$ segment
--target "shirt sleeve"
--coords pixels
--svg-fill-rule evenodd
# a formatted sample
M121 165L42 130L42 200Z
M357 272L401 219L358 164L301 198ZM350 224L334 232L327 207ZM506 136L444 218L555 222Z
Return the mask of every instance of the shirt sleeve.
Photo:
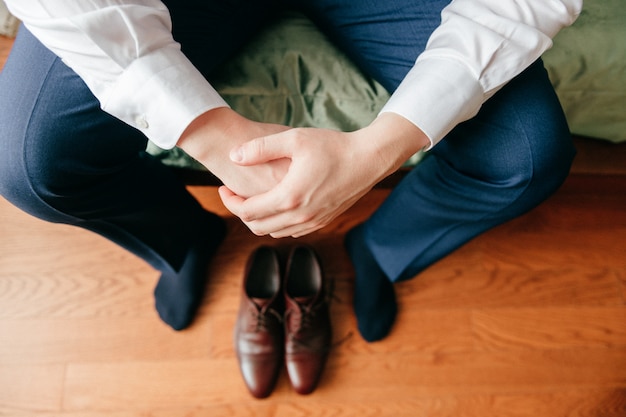
M173 148L186 127L199 115L213 108L228 106L225 102L184 55L171 33L172 26L169 12L163 3L157 0L100 0L78 1L50 0L5 0L9 8L41 42L57 55L81 77L99 101L103 110L141 131L160 148L168 149Z
M415 64L381 111L399 114L414 123L428 136L431 142L431 148L458 124L476 115L483 103L504 85L530 65L552 46L552 39L560 29L573 23L580 13L583 0L454 0L441 12L442 22L432 34L423 53L418 57Z

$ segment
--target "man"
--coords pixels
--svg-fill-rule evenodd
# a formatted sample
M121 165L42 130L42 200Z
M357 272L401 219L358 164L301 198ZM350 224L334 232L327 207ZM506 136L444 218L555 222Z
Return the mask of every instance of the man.
M539 57L551 44L551 38L579 15L582 0L457 0L453 1L279 0L93 0L89 2L8 0L9 9L25 23L0 79L2 195L24 210L46 220L77 225L95 231L139 255L163 273L155 290L156 307L164 321L178 330L190 324L200 300L206 266L225 232L222 220L202 209L168 171L143 152L148 139L164 148L180 147L224 181L219 193L225 205L258 235L301 236L323 227L420 149L428 149L427 157L403 181L367 222L348 233L345 243L356 270L355 309L362 337L371 342L385 337L394 322L396 305L392 282L409 278L478 234L531 209L550 195L566 177L574 153L563 114ZM211 71L241 46L280 8L296 8L306 13L352 60L394 94L374 122L356 132L338 132L321 129L295 129L247 120L231 110L210 85Z

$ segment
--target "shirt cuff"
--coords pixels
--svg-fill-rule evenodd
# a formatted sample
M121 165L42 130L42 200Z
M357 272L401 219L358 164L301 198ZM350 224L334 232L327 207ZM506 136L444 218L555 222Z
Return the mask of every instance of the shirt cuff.
M124 72L102 102L102 109L144 133L154 144L163 149L170 149L174 147L185 129L193 120L206 111L220 107L229 106L176 46L168 46L141 57L133 62Z
M483 90L476 76L463 64L451 58L439 57L429 57L428 59L418 60L382 109L380 113L389 112L398 114L412 122L424 132L432 143L426 150L430 149L435 145L458 124L476 115L485 99Z

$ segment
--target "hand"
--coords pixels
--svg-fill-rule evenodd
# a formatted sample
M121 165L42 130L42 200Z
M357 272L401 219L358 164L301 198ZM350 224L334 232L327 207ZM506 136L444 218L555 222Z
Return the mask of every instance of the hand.
M217 108L204 113L191 123L179 140L177 144L183 150L202 164L215 175L231 190L241 196L247 197L267 191L276 185L283 177L287 171L290 161L286 159L277 158L266 163L247 166L235 163L228 157L231 149L254 138L285 131L290 128L281 125L255 122L245 118L228 108Z
M395 114L385 113L369 126L356 132L346 133L323 129L300 128L258 138L234 149L230 157L240 165L251 166L277 160L289 159L291 163L283 179L269 191L247 198L238 194L227 186L219 188L219 192L225 206L236 215L257 235L270 235L277 238L290 236L299 237L324 227L352 205L382 179L396 170L414 153L430 144L425 134L409 121Z

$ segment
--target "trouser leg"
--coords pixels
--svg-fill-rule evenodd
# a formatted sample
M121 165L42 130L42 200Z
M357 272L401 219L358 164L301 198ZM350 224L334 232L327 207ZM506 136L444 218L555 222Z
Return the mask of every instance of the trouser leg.
M163 0L171 14L173 25L173 38L181 44L182 51L209 81L213 70L227 59L235 55L258 31L265 24L275 16L281 0Z
M3 97L0 101L2 171L1 190L3 196L25 211L45 220L75 225L97 232L136 254L160 270L179 268L187 250L196 238L200 228L208 226L206 213L169 170L144 152L147 141L142 134L100 110L98 101L93 97L80 78L25 30L21 30L0 80Z
M546 199L562 182L567 175L574 153L569 132L560 105L541 62L538 61L489 100L474 119L458 126L395 188L387 200L363 226L362 233L367 246L388 278L394 281L409 278L479 234L527 211ZM430 34L439 23L441 10L448 1L425 1L391 0L387 2L329 0L306 2L312 16L320 25L363 69L392 92L423 50Z
M160 270L178 269L191 245L204 233L209 233L214 219L206 213L168 169L144 152L147 140L141 133L100 110L98 102L78 76L42 45L27 30L22 29L0 78L0 122L1 194L24 210L45 220L76 225L99 233L138 255ZM203 1L168 1L172 15L175 39L181 43L183 50L207 78L214 68L234 53L263 21L271 9L259 1Z
M343 50L359 68L379 82L390 92L394 91L412 67L417 57L424 49L429 36L439 24L441 11L450 0L395 0L385 1L363 0L283 0L287 3L292 4L304 11L337 46Z
M531 210L550 196L562 183L568 174L575 153L567 125L542 63L538 61L511 82L487 102L475 118L457 127L404 179L364 227L369 246L388 277L394 281L411 278L425 268L481 233Z

